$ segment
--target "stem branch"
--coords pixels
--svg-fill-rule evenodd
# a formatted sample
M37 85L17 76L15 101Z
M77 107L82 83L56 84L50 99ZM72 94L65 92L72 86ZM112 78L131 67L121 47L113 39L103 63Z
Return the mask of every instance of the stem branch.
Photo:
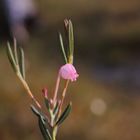
M56 101L59 87L60 81L60 75L58 73L58 75L55 88L53 100L53 108L55 105Z
M17 72L17 75L19 79L23 85L28 94L34 102L38 107L40 110L41 108L41 106L32 93L28 85L19 72L18 74Z
M62 110L62 106L65 98L67 89L69 84L69 80L67 80L64 88L62 93L62 97L60 105L60 110L59 108L58 116L60 116Z

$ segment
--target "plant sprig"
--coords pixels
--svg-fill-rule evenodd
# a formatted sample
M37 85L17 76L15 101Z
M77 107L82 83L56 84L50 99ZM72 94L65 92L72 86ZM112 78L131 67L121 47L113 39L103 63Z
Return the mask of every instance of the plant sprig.
M43 113L42 108L40 104L36 99L31 91L29 86L25 78L25 63L24 52L22 48L23 47L18 46L18 45L15 38L14 41L13 45L11 45L8 41L7 46L7 53L9 61L12 67L18 78L21 82L23 86L27 92L30 97L33 101L35 105L31 105L31 109L33 113L37 116L38 120L38 124L44 140L56 140L56 137L58 130L59 127L69 115L71 111L72 107L72 103L71 102L67 105L63 111L62 110L63 104L66 94L67 89L69 84L70 79L65 79L66 81L63 91L62 90L62 95L60 99L58 97L58 92L61 78L60 71L58 72L58 76L56 82L53 98L49 98L47 94L47 90L43 90L44 95L45 103L47 109L46 113ZM68 19L64 20L64 24L66 28L65 27L68 37L67 35L68 43L68 52L66 52L66 49L64 45L63 40L61 33L59 33L59 38L62 51L66 64L73 64L74 44L73 26L71 20L66 20ZM73 71L74 67L72 65L70 70L72 69ZM77 73L76 77L73 78L73 81L78 75ZM74 70L74 74L76 74L76 70Z

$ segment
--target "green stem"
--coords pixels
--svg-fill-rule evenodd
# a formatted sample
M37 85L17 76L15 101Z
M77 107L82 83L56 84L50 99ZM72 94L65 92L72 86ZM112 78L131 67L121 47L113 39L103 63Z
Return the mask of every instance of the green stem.
M53 139L51 140L56 140L56 138L53 134L53 138L52 136Z
M54 127L52 135L52 140L56 140L57 128L58 127Z

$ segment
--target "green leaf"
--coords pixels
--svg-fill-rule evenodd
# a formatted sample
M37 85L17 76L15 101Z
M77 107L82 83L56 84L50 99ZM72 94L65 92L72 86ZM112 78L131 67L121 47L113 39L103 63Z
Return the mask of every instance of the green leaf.
M56 123L56 125L60 125L68 116L72 108L72 103L70 102L67 106L63 113L62 113L60 117Z
M45 97L45 104L48 110L49 112L50 110L50 104L49 100Z
M33 113L39 117L40 117L41 114L40 113L33 105L31 105L31 109Z
M40 115L41 122L42 122L45 127L46 124L46 118L45 120L44 116Z
M60 104L61 103L57 102L53 111L54 119L56 122L58 120L58 116L60 107Z
M14 58L14 57L9 41L7 44L7 53L9 61L10 62L12 67L15 72L19 71L18 70L18 68L16 67L18 67Z
M52 140L49 130L51 130L51 127L48 122L47 118L46 118L32 105L31 104L31 109L33 112L38 118L39 127L43 136L44 140Z
M42 121L47 127L49 130L51 128L49 123L48 120L47 116L46 116L41 112L36 109L33 105L31 105L31 109L32 111L37 117L41 117Z
M70 54L68 55L73 56L74 50L74 40L73 27L71 20L69 20L69 31L68 29L69 37L69 44ZM72 60L71 60L72 62L74 61Z
M24 52L22 48L20 46L19 49L20 53L19 51L19 56L20 58L19 59L20 71L23 78L25 79L25 64L24 60L25 60L24 56Z
M62 51L66 64L68 62L66 54L64 47L64 45L61 33L59 33L59 38Z
M54 116L58 113L59 107L60 104L57 102L53 111Z
M18 65L18 56L17 43L16 39L14 37L14 56L16 64Z
M42 117L39 117L38 119L39 127L43 136L44 140L52 140L52 138L48 129L46 128L45 123Z

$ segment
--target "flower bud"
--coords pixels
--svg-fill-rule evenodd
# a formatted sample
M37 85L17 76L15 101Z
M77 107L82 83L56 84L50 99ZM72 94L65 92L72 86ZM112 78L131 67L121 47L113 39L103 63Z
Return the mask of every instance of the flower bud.
M43 88L45 89L42 89L43 96L46 98L48 98L48 92L47 88Z
M66 64L64 65L63 65L60 69L59 73L62 78L67 80L76 81L77 77L79 76L75 68L72 64Z

